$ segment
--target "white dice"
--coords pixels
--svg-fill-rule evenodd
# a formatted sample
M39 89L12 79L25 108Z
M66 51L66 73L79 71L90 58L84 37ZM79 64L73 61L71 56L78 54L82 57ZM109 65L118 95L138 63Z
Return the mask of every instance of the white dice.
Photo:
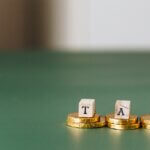
M95 99L81 99L79 103L79 109L78 113L79 117L93 117L96 111L96 108Z
M130 113L130 101L128 100L117 100L115 106L115 118L118 119L129 119Z

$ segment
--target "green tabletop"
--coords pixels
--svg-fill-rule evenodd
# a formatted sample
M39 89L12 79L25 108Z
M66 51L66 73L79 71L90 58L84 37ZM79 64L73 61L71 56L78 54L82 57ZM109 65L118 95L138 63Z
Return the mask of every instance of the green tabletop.
M123 131L106 128L94 129L82 129L70 128L65 125L67 114L78 110L78 103L81 98L95 98L97 111L100 114L104 115L114 111L114 106L116 99L127 99L131 100L132 106L132 113L139 115L146 113L150 113L150 53L80 53L67 53L45 52L18 52L14 53L0 53L0 149L3 150L121 150L150 150L150 130L141 129L135 130L127 130Z

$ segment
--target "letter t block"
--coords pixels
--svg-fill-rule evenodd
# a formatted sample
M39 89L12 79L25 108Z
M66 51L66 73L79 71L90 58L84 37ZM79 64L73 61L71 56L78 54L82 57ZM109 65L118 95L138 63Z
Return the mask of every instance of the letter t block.
M96 108L95 99L81 99L79 103L79 109L78 113L79 117L93 117L96 111Z
M115 106L115 118L118 119L129 119L130 115L130 101L128 100L117 100Z

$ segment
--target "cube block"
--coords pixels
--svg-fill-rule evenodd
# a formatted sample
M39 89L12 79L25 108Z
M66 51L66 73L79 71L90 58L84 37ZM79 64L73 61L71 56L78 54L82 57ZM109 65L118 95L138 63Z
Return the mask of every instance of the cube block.
M117 100L115 106L115 118L118 119L129 119L130 115L130 101L128 100Z
M96 111L96 108L95 99L81 99L79 103L79 109L78 113L79 117L93 117Z

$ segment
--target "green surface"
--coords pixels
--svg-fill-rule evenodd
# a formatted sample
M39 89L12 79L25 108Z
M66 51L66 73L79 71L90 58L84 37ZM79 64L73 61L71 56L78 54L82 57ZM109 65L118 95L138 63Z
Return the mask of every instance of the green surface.
M120 131L107 128L95 129L76 129L65 126L66 117L68 113L77 111L80 98L95 98L96 102L97 112L104 115L115 110L114 109L115 99L130 99L132 102L132 113L140 115L144 113L150 113L150 54L146 53L132 54L81 54L53 53L43 52L27 52L25 53L13 53L9 54L5 53L0 53L0 149L3 150L102 150L141 150L139 149L150 150L150 130L139 129L137 130Z

